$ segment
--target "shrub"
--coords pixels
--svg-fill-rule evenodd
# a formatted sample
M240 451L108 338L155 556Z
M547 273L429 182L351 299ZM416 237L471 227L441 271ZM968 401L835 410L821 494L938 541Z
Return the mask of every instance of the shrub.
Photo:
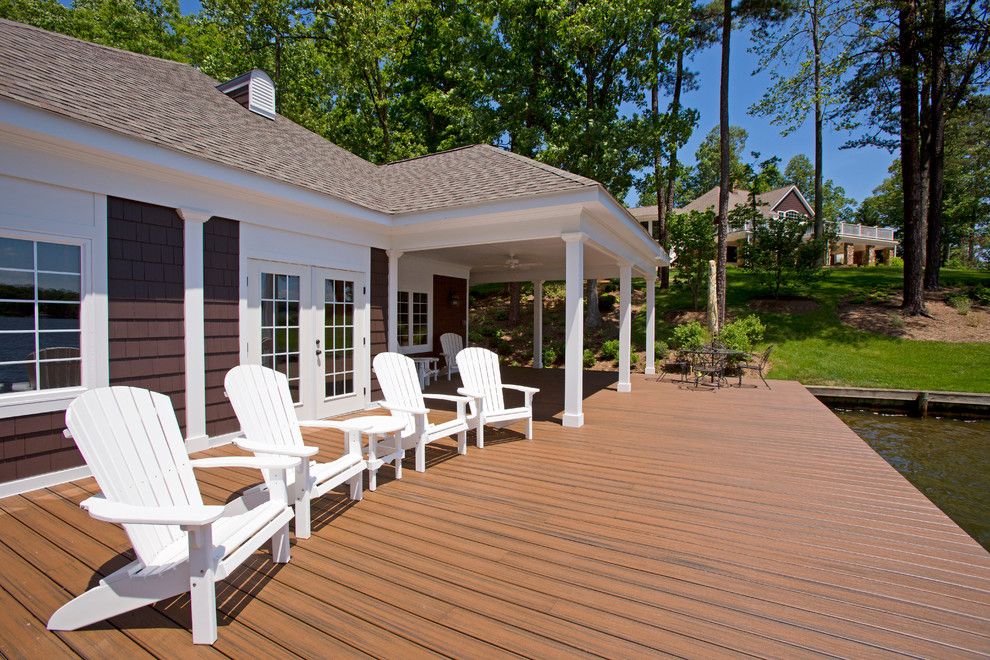
M615 360L618 358L619 350L619 340L615 339L604 341L599 352L602 359L607 360Z
M634 370L637 366L639 361L639 357L638 353L632 352L630 355L630 368Z
M558 354L554 347L550 346L543 347L543 362L544 366L551 366L556 363L558 358Z
M615 308L617 301L616 297L611 294L604 294L599 296L598 301L598 307L600 312L607 313L611 311Z
M968 314L972 305L972 302L968 296L963 294L955 294L948 297L947 300L948 304L952 306L959 314L964 315Z
M890 259L888 266L895 269L903 270L904 264L903 258L894 256Z
M589 368L594 366L596 362L594 352L590 349L584 349L583 354L583 363L584 367Z
M669 348L667 344L663 341L655 341L655 359L664 360L669 352Z
M762 340L765 332L765 328L759 318L753 314L724 325L719 335L719 341L731 350L743 351L747 352L752 350L754 344Z
M602 284L600 289L602 293L608 293L615 292L619 290L619 280L616 278L614 278L609 280Z
M674 328L672 335L672 342L675 347L682 349L693 349L700 348L707 340L708 334L705 328L697 321L693 321L680 324Z
M980 305L986 306L990 306L990 288L978 284L977 286L973 287L970 293L970 297Z

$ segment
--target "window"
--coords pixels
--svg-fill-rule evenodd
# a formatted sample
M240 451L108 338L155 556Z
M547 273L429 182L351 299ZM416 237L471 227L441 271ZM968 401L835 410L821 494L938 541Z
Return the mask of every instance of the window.
M354 370L355 366L354 343L354 282L345 280L324 279L324 359L325 397L329 398L354 393Z
M262 365L279 371L286 375L293 402L298 403L300 388L299 355L300 293L300 276L269 273L261 273L261 351Z
M428 294L421 292L398 291L397 331L399 347L422 346L428 344L428 329L429 317Z
M81 247L72 245L0 237L0 357L0 393L25 392L80 386L81 382L81 334L80 317L82 293Z

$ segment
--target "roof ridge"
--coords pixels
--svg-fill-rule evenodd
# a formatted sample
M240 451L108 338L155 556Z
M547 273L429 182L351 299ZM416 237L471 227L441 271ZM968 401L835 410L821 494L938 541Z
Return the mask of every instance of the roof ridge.
M0 23L6 23L19 28L42 33L89 46L116 53L121 53L140 58L145 58L178 66L191 69L212 80L217 80L202 72L197 66L176 60L147 54L107 45L92 41L89 41L60 32L39 27L25 23L4 18L0 18Z
M477 147L486 146L479 144L468 144L439 151L387 162L377 166L383 168L393 165L399 164L445 154Z

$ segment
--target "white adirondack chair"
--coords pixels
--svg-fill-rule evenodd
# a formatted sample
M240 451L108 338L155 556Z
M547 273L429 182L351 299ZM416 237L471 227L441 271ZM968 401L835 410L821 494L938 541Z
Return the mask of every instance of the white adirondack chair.
M103 493L80 503L96 519L123 525L138 559L104 578L98 585L58 609L47 622L50 630L74 630L188 591L191 597L193 643L212 644L217 638L215 583L225 578L269 539L272 543L273 561L282 563L290 561L288 522L293 518L285 487L286 471L294 467L299 459L283 457L227 457L190 460L170 401L167 396L131 387L110 387L87 391L72 402L66 413L67 435L73 437ZM253 467L269 471L272 487L265 496L241 497L223 506L204 506L192 468Z
M350 497L355 500L362 500L362 478L366 466L361 449L361 426L348 423L317 420L298 421L286 378L283 373L258 365L240 365L230 370L226 375L224 383L226 393L240 424L243 437L234 438L233 443L240 448L257 454L290 456L302 459L288 479L289 501L295 505L295 534L297 538L309 538L311 534L311 499L322 495L344 483L350 484ZM300 427L341 430L345 433L346 449L342 456L329 462L319 463L308 460L319 452L319 448L304 445Z
M480 410L476 410L472 401L472 416L478 416L476 438L477 447L484 447L484 425L489 424L501 428L519 420L527 420L526 438L531 440L533 436L533 411L532 406L533 396L539 392L538 388L516 385L504 384L501 379L498 357L494 352L478 347L471 347L458 352L456 359L464 387L458 390L459 393L477 395L480 400ZM506 389L520 391L525 395L525 401L522 407L506 408L503 392Z
M463 337L455 333L444 333L440 338L447 376L448 381L450 381L452 373L458 372L458 366L456 362L456 356L464 347Z
M423 393L413 360L404 355L393 353L380 353L373 359L373 366L384 396L384 401L378 403L393 415L404 419L408 422L401 434L402 450L415 449L415 469L419 472L425 471L425 446L439 438L457 436L458 452L465 455L467 448L466 434L473 420L466 416L466 406L474 401L469 395L459 396ZM425 407L425 398L455 402L457 406L457 415L455 419L438 424L431 424L428 419L429 409Z

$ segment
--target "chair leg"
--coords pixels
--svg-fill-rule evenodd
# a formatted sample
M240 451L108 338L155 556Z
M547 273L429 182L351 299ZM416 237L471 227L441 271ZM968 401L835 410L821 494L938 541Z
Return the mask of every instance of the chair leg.
M466 430L457 434L458 450L458 454L466 455L467 451L467 432Z
M397 480L402 479L402 469L403 471L402 463L404 456L405 452L401 452L398 456L394 461L395 477Z
M300 488L300 495L295 504L295 534L298 539L303 539L311 537L311 494L309 490ZM273 556L275 553L275 549L273 545Z
M353 477L350 481L350 497L352 500L359 501L363 499L363 470Z
M479 422L476 427L476 445L479 449L484 447L484 423Z
M532 413L531 413L527 420L527 437L528 441L533 439L533 422Z
M425 472L425 441L421 441L416 445L415 452L415 470L418 472Z
M213 644L217 637L215 578L215 567L213 556L212 528L206 525L189 532L190 601L193 642L197 644ZM288 535L286 526L286 540Z

